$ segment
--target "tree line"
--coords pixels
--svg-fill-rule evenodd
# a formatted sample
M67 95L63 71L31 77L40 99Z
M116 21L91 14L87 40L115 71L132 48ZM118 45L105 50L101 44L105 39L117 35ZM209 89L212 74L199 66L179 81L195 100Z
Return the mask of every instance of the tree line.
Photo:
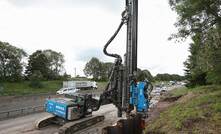
M0 40L0 81L4 81L15 82L25 80L39 79L40 80L55 80L60 79L64 76L62 72L64 71L63 62L64 64L64 57L62 53L51 50L50 49L46 50L38 50L28 56L28 55L23 49L13 46L6 42L1 42ZM28 57L28 61L26 65L25 59L27 59Z
M99 58L93 57L86 63L84 70L83 70L85 75L88 77L92 77L95 80L99 80L104 81L108 80L108 77L111 72L112 68L114 64L110 62L103 62L98 59Z
M159 81L181 81L185 80L185 77L183 76L177 75L179 74L170 74L164 73L166 74L157 74L154 78L154 80Z
M103 62L98 59L99 58L93 57L86 63L84 70L84 72L87 77L91 77L95 80L107 81L108 79L114 64L110 62ZM149 70L145 69L143 70L138 68L137 71L137 77L138 81L142 81L147 80L151 82L158 81L180 81L186 79L184 78L186 77L175 74L158 74L154 77L150 72Z
M32 81L35 86L35 83L37 87L40 86L39 81L46 80L62 80L72 77L65 73L63 63L64 65L64 57L62 53L54 51L49 49L45 50L37 50L30 55L27 54L23 49L13 46L6 42L0 42L0 82L15 82L27 80ZM83 71L87 77L91 77L95 80L107 81L114 64L110 62L101 62L98 58L94 57L87 62ZM146 79L152 82L156 80L159 81L165 81L176 80L178 81L183 79L182 76L177 75L163 74L158 74L154 78L148 69L142 70L138 68L137 73L137 78L140 82Z
M189 37L193 38L189 49L190 55L184 63L185 67L186 77L189 81L191 86L211 84L221 84L221 11L221 0L178 0L180 1L174 0L168 0L171 7L178 15L178 19L175 25L178 29L178 33L172 35L170 39L184 40Z

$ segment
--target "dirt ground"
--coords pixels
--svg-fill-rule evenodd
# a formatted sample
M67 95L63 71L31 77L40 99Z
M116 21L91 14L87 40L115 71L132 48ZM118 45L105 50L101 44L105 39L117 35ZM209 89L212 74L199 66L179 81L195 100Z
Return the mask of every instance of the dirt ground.
M176 96L178 97L173 97L169 98L161 99L159 101L154 107L150 108L148 115L148 119L146 120L146 124L148 127L148 123L149 124L156 119L160 117L160 113L161 113L166 110L171 106L176 103L177 99L178 101L180 97L181 98L183 96ZM151 131L150 134L152 133Z
M160 113L165 110L175 102L165 101L159 101L156 105L155 107L151 108L148 115L148 119L146 121L147 125L149 123L160 116Z

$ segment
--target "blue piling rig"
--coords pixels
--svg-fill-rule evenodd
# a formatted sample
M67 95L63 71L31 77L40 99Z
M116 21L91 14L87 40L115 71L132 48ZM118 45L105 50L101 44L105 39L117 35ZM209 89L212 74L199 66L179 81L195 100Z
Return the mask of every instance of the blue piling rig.
M113 35L108 41L105 45L103 51L105 55L115 58L115 63L112 70L107 86L104 92L101 96L101 100L100 101L109 99L108 100L111 102L118 108L118 116L121 117L123 112L126 112L128 116L135 108L137 113L142 113L146 117L149 106L149 96L148 92L151 92L152 88L149 88L151 84L147 81L137 82L137 49L138 17L138 0L126 0L126 7L122 14L122 18L119 26L116 31ZM123 26L123 25L127 26L127 37L126 51L124 59L124 64L122 64L122 59L120 55L107 52L107 49L110 44L115 38Z
M135 114L140 115L144 118L146 118L150 102L149 103L150 97L149 95L152 90L151 83L146 80L139 82L137 80L137 49L138 17L138 0L125 0L126 5L125 9L122 13L122 18L120 24L115 32L105 45L103 51L105 55L115 58L115 60L109 79L108 83L104 91L100 96L100 100L93 99L90 95L82 96L72 96L72 100L66 99L59 100L57 99L48 100L46 103L46 108L47 112L52 113L55 117L60 123L60 118L65 121L79 119L88 115L95 111L99 110L100 106L105 103L113 103L118 109L118 117L122 117L122 113L125 112L128 118L135 115L131 113L135 110ZM126 48L126 52L124 56L124 64L122 58L119 54L114 54L107 51L108 47L115 38L121 29L125 24L127 28L127 34L126 41L127 39ZM43 119L38 122L38 128L48 123L50 119ZM77 98L81 98L80 101L74 101L79 99L73 99L73 97Z

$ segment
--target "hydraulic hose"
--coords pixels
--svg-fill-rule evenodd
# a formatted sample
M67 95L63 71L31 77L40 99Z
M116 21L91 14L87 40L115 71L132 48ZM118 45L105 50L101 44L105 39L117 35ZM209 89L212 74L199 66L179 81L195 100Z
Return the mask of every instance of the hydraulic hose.
M108 52L107 53L107 49L108 47L118 34L124 24L127 22L128 18L127 10L126 10L122 12L122 17L121 22L116 31L115 32L108 41L105 45L103 49L104 54L108 56L116 58L117 60L115 64L111 73L111 75L109 79L109 81L105 90L100 96L100 100L99 100L97 105L95 106L97 107L93 107L92 110L95 111L99 110L100 107L105 98L109 91L107 90L110 84L110 82L114 74L114 70L115 66L119 64L120 63L121 65L122 60L121 56L117 54L112 54Z
M122 60L120 55L116 54L112 54L108 52L107 53L107 48L115 38L118 34L124 24L127 19L127 15L126 12L127 14L126 10L124 11L123 11L122 15L122 19L120 24L115 32L105 45L103 51L105 55L116 58Z

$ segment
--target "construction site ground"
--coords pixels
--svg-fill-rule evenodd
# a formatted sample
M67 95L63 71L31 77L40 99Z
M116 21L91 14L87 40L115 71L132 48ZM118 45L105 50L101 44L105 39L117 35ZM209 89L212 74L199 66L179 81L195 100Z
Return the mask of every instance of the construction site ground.
M35 121L38 119L43 117L47 115L49 113L42 112L41 113L37 113L24 116L0 121L0 134L11 134L9 133L18 134L46 134L52 134L57 132L59 127L60 126L54 125L52 125L40 130L35 129ZM117 116L117 110L115 106L111 104L107 104L109 105L105 105L101 106L100 110L96 112L93 113L94 116L99 115L104 115L106 119L102 122L77 132L77 134L100 134L103 127L114 125L119 119ZM150 120L159 115L160 110L164 108L165 107L169 106L168 102L162 102L158 103L159 99L160 99L159 95L154 95L153 100L152 98L151 105L152 109L150 111L150 116L148 120L150 119ZM176 87L169 87L168 90L175 88Z
M38 113L25 116L12 119L6 120L0 122L0 134L24 134L22 133L29 134L52 134L57 132L59 127L60 126L55 125L51 125L47 127L40 130L35 129L35 122L36 120L45 116L47 116L48 113L42 112L44 113ZM103 126L106 126L113 125L117 120L118 119L116 114L117 112L117 110L114 105L110 104L100 107L102 108L98 111L93 113L94 116L99 115L103 115L105 116L105 120L103 122L99 123L94 126L90 128L88 128L82 132L81 131L77 132L83 134L81 133L89 132L92 134L100 133Z

